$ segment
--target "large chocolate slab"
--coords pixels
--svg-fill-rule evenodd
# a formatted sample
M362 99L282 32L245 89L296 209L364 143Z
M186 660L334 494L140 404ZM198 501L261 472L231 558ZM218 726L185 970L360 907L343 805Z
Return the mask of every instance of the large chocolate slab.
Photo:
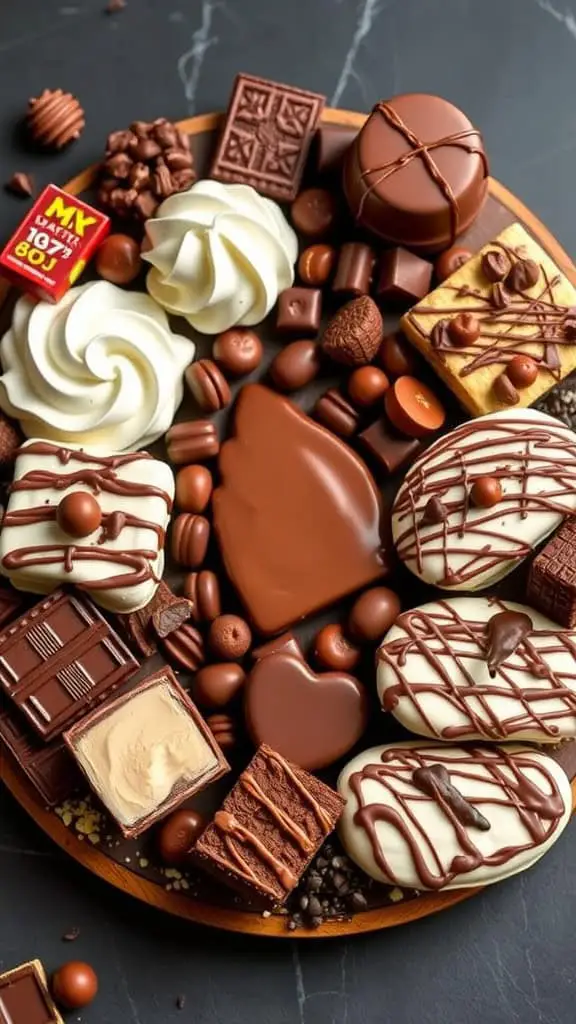
M75 722L92 703L105 697L138 667L136 659L93 604L80 596L58 591L24 614L0 635L0 686L26 717L29 723L44 740L50 740Z

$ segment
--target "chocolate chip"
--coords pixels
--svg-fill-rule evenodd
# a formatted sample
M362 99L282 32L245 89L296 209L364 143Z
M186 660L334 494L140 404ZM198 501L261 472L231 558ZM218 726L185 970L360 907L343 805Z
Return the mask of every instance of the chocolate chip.
M5 184L5 189L18 197L27 198L31 197L35 188L32 176L24 172L15 172Z
M481 267L485 277L492 283L502 281L506 276L510 268L510 261L505 252L498 250L489 250L483 254L481 262Z
M447 519L447 510L442 501L433 495L428 501L425 507L420 523L423 525L436 525L441 523Z
M350 909L356 912L360 912L366 910L368 905L366 898L360 891L356 891L352 893L349 901Z
M494 380L493 387L494 393L499 402L509 406L513 406L519 402L519 395L514 385L506 373L502 373Z
M62 942L71 942L75 941L79 938L80 934L80 930L78 927L74 927L65 932L62 936Z

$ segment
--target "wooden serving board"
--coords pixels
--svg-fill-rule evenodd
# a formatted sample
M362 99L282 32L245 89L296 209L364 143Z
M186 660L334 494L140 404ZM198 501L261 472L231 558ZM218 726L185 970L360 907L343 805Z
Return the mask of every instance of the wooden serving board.
M478 893L480 888L455 890L441 894L427 894L376 907L355 915L349 920L324 924L315 930L288 931L285 918L278 916L263 917L260 913L239 909L230 904L222 905L174 889L168 890L164 880L154 880L121 862L103 844L93 845L64 824L55 812L44 807L30 783L6 755L0 758L0 779L31 818L70 856L110 884L156 908L191 921L231 931L272 937L317 939L369 932L404 924L450 908ZM488 202L492 204L491 217L498 230L513 220L519 220L550 254L561 269L576 284L576 268L569 256L537 217L501 184L491 177ZM182 121L178 126L196 139L204 153L219 126L222 115L208 114ZM325 109L322 122L361 128L365 118L363 114L335 109ZM97 165L92 165L63 187L73 195L89 190L94 184ZM471 248L477 247L489 238L476 239L474 226L465 238ZM576 744L570 774L574 778L572 789L576 810ZM9 295L10 287L0 280L0 309Z

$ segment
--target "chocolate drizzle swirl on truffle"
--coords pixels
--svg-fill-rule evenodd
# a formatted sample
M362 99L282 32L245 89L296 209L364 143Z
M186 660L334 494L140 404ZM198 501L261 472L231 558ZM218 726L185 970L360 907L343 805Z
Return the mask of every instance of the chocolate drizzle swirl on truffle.
M377 827L381 822L398 833L410 854L421 887L437 890L451 883L456 877L483 867L497 867L506 864L519 854L540 846L556 832L565 810L564 803L555 778L542 761L537 764L527 751L510 753L504 748L473 747L444 753L441 747L415 749L392 747L383 751L379 762L368 764L350 776L349 785L358 805L353 822L365 831L377 866L391 884L398 884ZM485 855L462 820L463 805L446 797L440 786L432 786L433 794L424 791L414 783L414 773L429 770L432 765L436 772L441 768L448 774L451 786L461 795L461 790L484 780L487 794L474 797L475 810L480 806L511 809L515 813L527 837L527 842L509 843ZM461 852L455 855L449 865L444 865L440 851L424 826L418 807L423 802L436 803L452 829ZM363 785L367 780L375 783L385 791L385 802L366 803Z

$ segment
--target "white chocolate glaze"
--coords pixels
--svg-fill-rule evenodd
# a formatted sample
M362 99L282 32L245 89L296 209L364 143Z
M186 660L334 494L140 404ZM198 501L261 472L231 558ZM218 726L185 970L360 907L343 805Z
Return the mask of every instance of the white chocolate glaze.
M251 326L262 321L275 303L279 292L289 287L293 282L298 249L296 236L276 202L261 196L250 186L222 184L211 180L201 180L185 192L171 196L161 204L154 219L147 222L146 231L151 248L142 255L152 266L147 278L147 290L168 312L184 316L195 329L203 333L215 334L237 325Z
M153 596L161 580L164 564L164 535L169 520L174 492L174 476L169 466L143 453L113 453L105 457L100 451L70 445L65 448L52 442L32 440L23 445L16 460L14 482L0 535L0 570L17 588L43 594L49 593L62 584L74 584L85 591L102 606L116 612L129 612L144 606ZM68 536L57 524L56 513L60 501L72 491L86 491L94 495L103 513L102 526L81 540Z
M576 508L576 434L561 422L534 409L511 409L466 422L438 440L418 458L407 474L398 492L392 510L392 531L398 554L410 570L430 584L449 590L469 590L484 589L511 571ZM483 476L497 477L503 492L501 500L491 508L475 508L470 499L470 491L476 479ZM423 521L424 511L431 498L439 499L445 511L445 521L426 525Z
M456 597L432 602L401 614L385 637L377 656L378 694L385 710L389 710L411 732L449 742L461 742L471 740L557 742L562 739L576 737L576 630L565 630L538 612L523 605L488 597ZM529 616L533 628L491 672L489 665L491 649L489 623L503 622L502 613L507 611ZM501 636L502 647L508 638Z
M149 295L123 290L103 280L71 289L59 303L37 302L25 295L16 302L11 327L0 344L0 358L4 372L0 377L0 409L20 421L23 432L29 437L41 437L65 443L98 445L113 451L131 450L149 445L168 430L183 396L183 372L194 357L195 347L191 341L172 332L165 312Z
M368 875L380 882L419 889L460 888L494 883L530 867L554 844L570 819L572 803L571 785L562 768L548 755L520 745L457 747L423 740L372 748L356 756L341 772L337 787L346 802L339 826L344 849ZM433 781L442 774L449 779L448 792ZM422 769L427 777L425 787Z

